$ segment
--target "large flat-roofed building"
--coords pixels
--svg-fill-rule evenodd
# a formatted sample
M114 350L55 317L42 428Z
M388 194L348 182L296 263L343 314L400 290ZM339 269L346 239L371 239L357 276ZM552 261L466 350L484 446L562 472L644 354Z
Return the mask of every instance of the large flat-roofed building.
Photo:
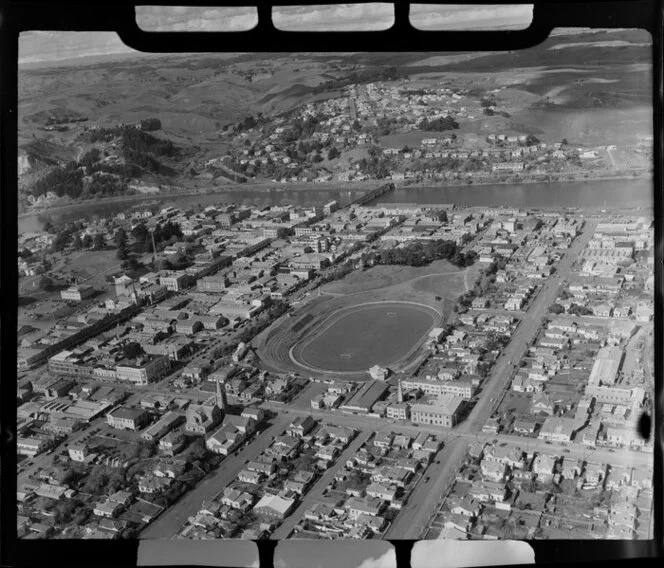
M438 425L444 427L450 428L456 425L463 400L460 396L443 395L433 404L416 404L411 407L411 421L416 424L423 424Z
M299 257L293 258L290 263L291 267L295 269L311 269L318 270L330 265L330 261L327 256L317 253L310 253Z
M402 388L406 390L420 390L427 394L435 396L446 395L458 396L468 400L472 398L475 388L470 379L465 379L446 381L422 378L410 378L402 381Z
M644 394L644 390L639 387L633 389L618 387L591 385L585 386L585 394L595 398L596 402L600 404L609 404L630 405L635 402L642 402Z
M128 381L138 385L147 385L165 374L170 368L170 359L167 354L159 356L151 356L139 363L133 364L129 363L121 364L116 367L116 379Z
M250 319L255 314L261 310L261 306L257 304L253 303L236 302L231 300L221 300L209 310L209 315L220 315L230 320L233 320L238 318L245 319Z
M68 301L74 301L79 302L92 296L95 292L94 288L91 286L80 285L82 286L72 286L66 289L61 291L61 299Z
M93 377L94 366L85 365L85 359L73 351L65 350L51 357L48 362L48 368L51 373L59 375L63 375L75 377Z
M162 276L160 277L159 284L166 287L168 290L177 292L193 283L194 279L189 273L181 271Z
M90 422L105 412L112 404L110 401L98 402L90 400L77 400L72 403L65 399L57 399L46 403L40 407L40 411L49 414L54 418L65 418L75 420L81 422Z
M614 384L617 378L623 355L623 350L618 347L604 347L599 350L588 381L588 385L596 385L600 384L610 386Z
M341 409L356 412L368 413L376 402L382 399L388 390L388 386L385 382L373 380L364 384Z
M114 428L119 429L137 430L144 426L149 420L149 415L145 410L123 407L121 407L107 414L107 421L108 425Z
M41 453L54 446L56 442L51 438L23 437L19 437L17 440L17 452L18 454L27 456L32 458Z
M229 286L229 282L226 276L218 275L200 278L197 282L197 287L199 291L207 293L224 293Z

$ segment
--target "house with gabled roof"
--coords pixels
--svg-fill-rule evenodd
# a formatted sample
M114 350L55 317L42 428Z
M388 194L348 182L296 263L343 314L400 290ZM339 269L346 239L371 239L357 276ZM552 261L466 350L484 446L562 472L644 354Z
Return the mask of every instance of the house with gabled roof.
M484 459L487 461L501 462L513 468L519 468L523 467L523 459L524 451L519 447L510 445L502 446L496 446L488 445L484 447Z
M535 457L532 466L532 471L538 475L538 478L548 480L552 478L555 471L557 461L557 457L546 454L540 454Z
M501 461L491 461L486 459L481 461L480 465L480 469L483 477L491 481L499 482L504 480L508 472L507 465Z
M367 498L361 499L352 497L345 503L344 507L347 511L350 518L356 519L361 515L365 515L376 516L380 514L385 507L384 503L382 500L375 498Z

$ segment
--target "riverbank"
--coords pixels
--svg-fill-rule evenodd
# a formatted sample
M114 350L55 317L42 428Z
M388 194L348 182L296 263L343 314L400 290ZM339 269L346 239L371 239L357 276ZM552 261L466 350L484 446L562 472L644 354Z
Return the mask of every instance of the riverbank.
M212 195L250 191L263 194L293 192L307 192L316 191L323 192L340 191L363 192L370 191L383 184L385 180L373 180L369 182L361 182L352 184L337 182L326 183L282 184L237 184L179 191L174 191L144 194L136 194L85 200L58 205L44 205L40 207L32 207L19 213L18 219L25 217L49 212L88 207L108 203L117 203L175 199L200 195Z
M607 178L601 179L553 182L455 184L397 184L395 189L377 198L376 203L452 204L460 207L499 206L546 210L581 209L590 210L605 209L624 211L653 208L653 183L650 177ZM46 215L56 224L96 216L110 216L136 208L172 206L182 210L230 204L263 208L274 206L321 206L333 200L343 206L378 186L375 182L371 184L305 184L277 186L269 185L237 185L144 195L123 196L72 203L26 212L18 216L20 234L41 231Z
M280 184L268 183L238 184L199 188L182 191L174 191L145 194L136 194L96 199L58 205L47 205L38 208L33 207L18 214L18 219L50 212L72 210L105 204L130 203L154 200L159 201L202 195L212 195L250 191L265 194L289 192L336 192L340 191L365 192L380 186L386 180L371 180L363 182L344 182ZM644 180L652 181L652 177L647 171L639 175L601 176L589 178L579 178L567 180L525 179L517 181L510 180L475 181L463 183L456 181L430 180L408 183L395 183L397 190L406 190L410 188L432 188L436 187L453 189L483 186L506 186L544 184L577 184L590 182Z
M473 186L526 185L537 184L585 183L590 182L616 181L637 180L646 180L653 181L653 177L649 172L644 172L638 175L603 176L584 178L576 178L571 180L561 179L556 180L538 179L525 179L517 181L510 180L500 181L475 181L460 183L457 181L451 182L447 182L443 180L437 180L434 182L430 180L417 182L397 184L397 188L401 189L414 188L442 187L449 188L463 188Z

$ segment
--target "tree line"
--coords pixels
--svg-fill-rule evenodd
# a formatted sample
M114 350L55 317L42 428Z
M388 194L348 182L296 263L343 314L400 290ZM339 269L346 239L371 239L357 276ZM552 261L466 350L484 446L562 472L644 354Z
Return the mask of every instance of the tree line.
M386 249L380 249L376 252L368 253L362 256L365 263L373 264L394 265L425 266L436 260L444 259L459 267L464 267L472 265L476 257L476 253L470 252L466 253L462 252L462 248L453 241L440 239L428 241L415 241L398 248Z
M450 115L429 120L425 118L418 125L418 129L425 131L444 131L458 129L460 125Z

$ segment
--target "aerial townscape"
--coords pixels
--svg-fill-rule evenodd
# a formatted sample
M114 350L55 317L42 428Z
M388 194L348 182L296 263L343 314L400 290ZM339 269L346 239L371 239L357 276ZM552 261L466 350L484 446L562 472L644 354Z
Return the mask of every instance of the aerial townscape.
M232 56L166 56L137 61L20 69L17 384L18 535L25 539L61 538L307 539L650 539L653 531L653 442L639 425L654 405L654 233L649 72L639 31L562 34L498 63L496 54L240 54Z

